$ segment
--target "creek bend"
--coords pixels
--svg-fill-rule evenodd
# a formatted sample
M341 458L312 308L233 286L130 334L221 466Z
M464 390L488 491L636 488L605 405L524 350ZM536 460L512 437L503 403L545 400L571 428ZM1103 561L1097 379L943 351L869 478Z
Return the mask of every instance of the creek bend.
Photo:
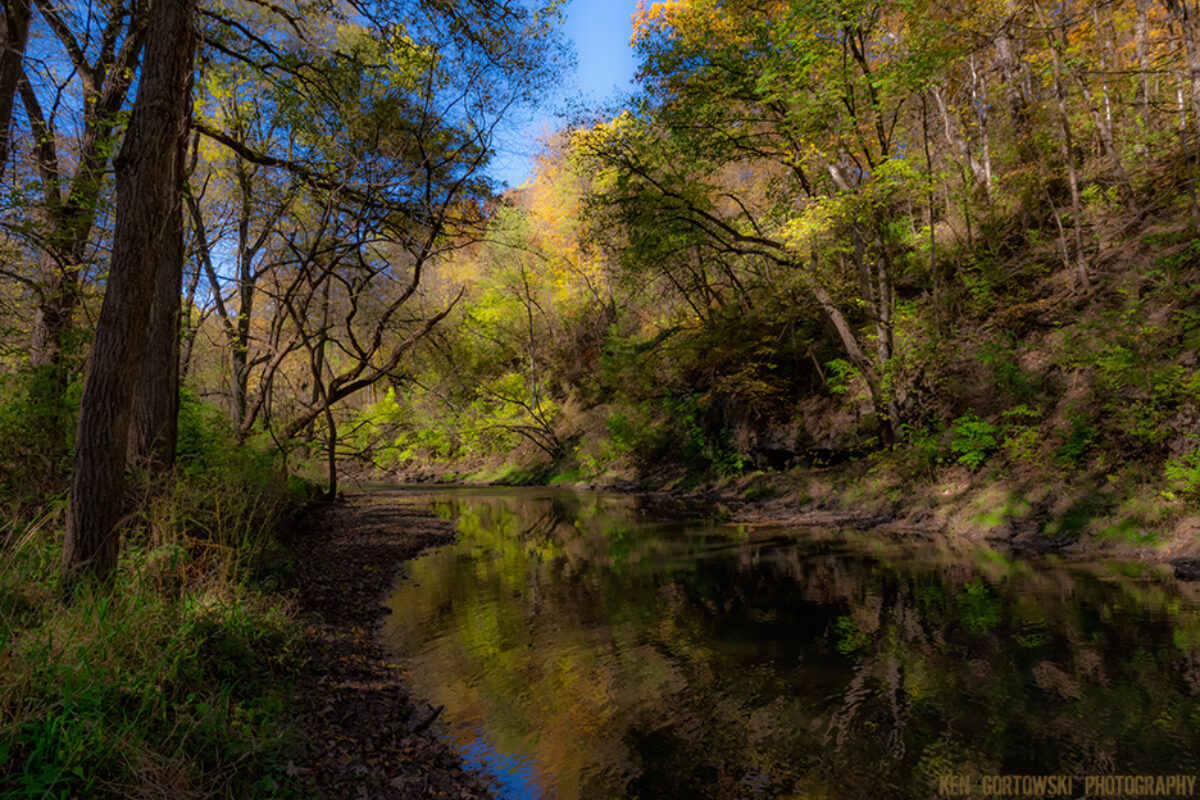
M990 550L952 553L928 544L890 541L865 533L728 526L681 507L657 507L643 497L541 488L418 488L407 497L456 522L459 540L406 563L382 636L400 655L414 693L445 708L439 724L469 764L491 772L496 796L508 798L928 797L943 776L1060 775L1083 776L1200 774L1200 589L1156 568L1116 563L1062 563L1049 558L1013 561Z

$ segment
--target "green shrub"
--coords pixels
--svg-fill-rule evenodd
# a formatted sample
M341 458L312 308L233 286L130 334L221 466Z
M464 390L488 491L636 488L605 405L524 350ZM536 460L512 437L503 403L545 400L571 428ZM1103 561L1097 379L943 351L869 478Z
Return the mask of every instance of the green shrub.
M848 616L841 616L836 619L834 624L835 648L841 654L848 655L870 644L870 637L861 631L853 619Z
M964 586L964 590L956 597L959 618L965 628L972 634L977 636L985 633L998 625L1002 618L1001 602L995 596L991 589L979 579L975 578Z
M69 384L65 395L61 394L47 368L25 366L13 374L0 374L0 440L5 444L0 456L0 505L16 510L25 505L37 507L50 495L67 489L76 418L81 390L81 381L77 380Z
M1188 453L1180 457L1168 461L1164 470L1165 477L1170 489L1193 500L1200 499L1200 444Z
M844 395L849 389L852 382L859 374L858 370L849 362L843 359L833 359L824 364L827 370L826 379L826 387L829 392L836 395Z
M940 432L931 423L917 426L907 425L902 428L903 438L907 440L907 446L879 455L896 463L905 473L929 479L934 478L936 468L944 463L946 455Z
M958 463L964 464L973 471L978 469L998 447L998 427L980 418L973 412L968 412L955 420L951 426L952 437L950 446L952 451L958 454Z
M1098 433L1095 428L1087 419L1080 417L1074 417L1064 442L1057 448L1055 456L1057 462L1061 465L1071 467L1078 467L1084 457L1091 449L1093 441Z
M992 374L993 382L1000 391L1015 398L1024 399L1031 397L1036 388L1034 381L1021 370L1017 358L1017 345L1010 333L999 341L985 344L977 357L979 361L989 367Z

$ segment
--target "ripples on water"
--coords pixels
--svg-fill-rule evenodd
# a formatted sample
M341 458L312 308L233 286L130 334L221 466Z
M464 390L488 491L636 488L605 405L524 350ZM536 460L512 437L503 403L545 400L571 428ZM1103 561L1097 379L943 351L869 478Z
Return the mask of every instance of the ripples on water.
M496 793L507 798L926 797L943 774L1197 774L1200 765L1200 617L1196 587L1136 566L1012 562L989 551L965 556L911 543L890 545L868 535L810 531L751 530L715 524L677 509L649 509L638 498L541 489L449 490L427 493L438 512L458 521L459 541L411 562L389 605L394 610L384 633L404 657L414 688L432 703L445 705L444 728L470 762L491 772Z

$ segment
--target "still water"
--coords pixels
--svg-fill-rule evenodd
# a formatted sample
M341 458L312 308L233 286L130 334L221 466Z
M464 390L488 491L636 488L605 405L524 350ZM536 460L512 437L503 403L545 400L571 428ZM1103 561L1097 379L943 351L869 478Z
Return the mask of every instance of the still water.
M459 541L411 562L391 601L385 635L401 655L415 692L434 705L445 705L441 726L469 762L492 773L497 796L509 798L912 798L936 795L939 776L1053 775L1084 775L1200 773L1200 592L1160 570L1120 564L1069 565L1048 560L1011 560L987 550L969 554L850 532L739 528L681 508L654 507L635 497L541 489L458 489L413 493L459 526Z

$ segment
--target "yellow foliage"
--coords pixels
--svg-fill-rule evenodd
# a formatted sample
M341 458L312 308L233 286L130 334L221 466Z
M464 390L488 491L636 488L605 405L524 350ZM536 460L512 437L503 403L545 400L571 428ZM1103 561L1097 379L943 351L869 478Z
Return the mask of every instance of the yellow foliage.
M687 10L691 7L691 0L668 0L652 3L648 9L645 0L639 0L636 12L633 16L633 26L631 44L636 44L639 39L657 30L677 27L677 19L680 13Z

